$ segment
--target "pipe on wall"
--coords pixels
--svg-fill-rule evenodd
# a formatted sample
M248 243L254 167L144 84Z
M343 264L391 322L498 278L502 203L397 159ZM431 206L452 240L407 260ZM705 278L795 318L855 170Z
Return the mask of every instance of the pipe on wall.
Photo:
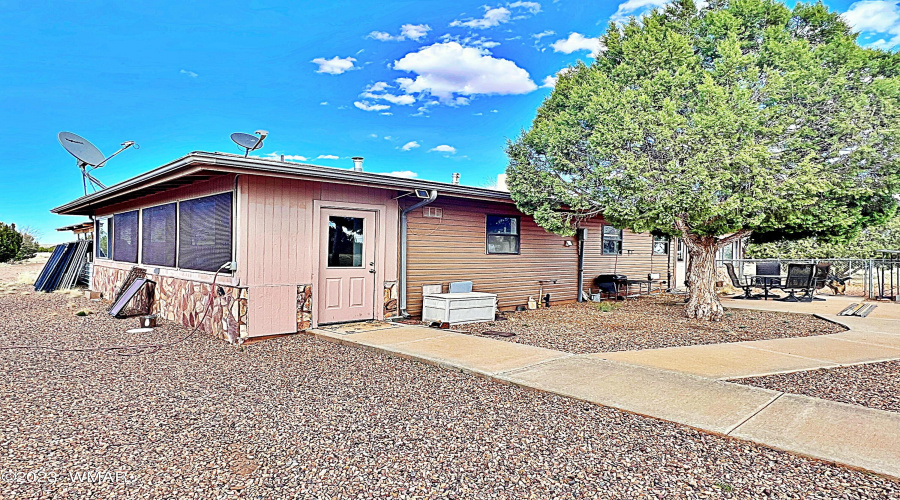
M407 248L408 234L407 217L408 213L431 203L437 198L438 192L432 189L429 193L429 197L401 211L400 218L400 267L398 288L399 296L399 314L404 317L408 317L407 306Z
M587 237L587 228L580 228L576 230L576 234L578 242L578 263L577 286L577 302L583 302L584 268L585 248Z

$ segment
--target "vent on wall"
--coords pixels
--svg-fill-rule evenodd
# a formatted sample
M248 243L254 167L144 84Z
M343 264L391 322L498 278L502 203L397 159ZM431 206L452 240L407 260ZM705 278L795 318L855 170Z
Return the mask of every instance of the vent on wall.
M427 206L423 208L423 217L436 218L442 218L442 208Z

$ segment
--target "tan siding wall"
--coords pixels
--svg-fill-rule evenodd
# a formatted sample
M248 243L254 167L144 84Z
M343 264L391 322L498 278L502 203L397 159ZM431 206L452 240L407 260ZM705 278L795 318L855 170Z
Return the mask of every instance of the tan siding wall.
M474 290L498 294L501 308L508 309L527 303L528 296L538 297L540 279L558 279L557 283L545 286L545 293L550 293L552 301L570 301L576 299L577 246L565 247L564 240L574 240L549 233L535 224L532 218L518 212L512 204L438 198L431 206L444 209L442 219L423 217L423 210L415 210L408 215L409 241L408 286L408 311L415 316L421 315L421 286L427 284L447 284L452 281L474 281ZM520 255L487 254L485 247L485 218L486 214L497 215L519 215L521 224Z
M592 284L595 277L600 274L623 274L632 279L646 279L649 273L659 273L662 280L667 280L667 273L671 272L674 279L675 246L671 241L669 255L653 255L652 250L653 236L649 233L637 233L627 230L623 230L622 255L603 255L602 250L602 226L605 222L601 220L593 220L588 223L588 237L585 248L585 284Z
M557 283L544 286L544 293L550 293L552 303L576 301L578 247L575 238L563 237L547 232L536 224L531 217L518 212L512 204L440 198L429 206L443 209L442 219L423 217L423 210L415 210L409 214L408 312L414 316L421 315L422 285L441 284L446 287L450 281L474 281L474 290L498 294L501 310L509 310L518 305L525 305L529 296L538 298L540 286L538 280L557 279ZM616 271L633 279L646 279L647 273L656 272L665 280L667 272L667 255L652 255L652 237L649 233L637 234L627 230L623 232L623 254L617 257L602 255L601 242L601 219L587 221L588 237L585 249L585 287L590 286L595 276ZM521 223L520 255L487 255L485 248L485 216L489 215L519 215ZM571 247L563 246L566 240L574 241ZM669 257L674 264L674 246Z

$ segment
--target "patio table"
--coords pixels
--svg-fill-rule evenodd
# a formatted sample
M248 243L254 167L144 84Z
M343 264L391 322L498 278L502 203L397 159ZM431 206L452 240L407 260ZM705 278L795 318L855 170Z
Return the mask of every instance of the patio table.
M665 281L661 279L650 280L644 279L629 279L625 281L625 293L626 297L630 297L644 295L644 294L649 295L653 294L654 285L656 285L658 294L662 292L662 288L661 286ZM630 287L637 284L638 290L636 295L631 295L630 291ZM646 284L646 294L644 291L644 287Z
M773 288L781 288L782 275L762 274L749 274L748 277L751 278L750 283L754 284L757 288L762 288L764 292L763 296L764 300L768 300L769 296L769 290ZM756 281L762 282L757 285ZM755 278L761 278L758 280Z

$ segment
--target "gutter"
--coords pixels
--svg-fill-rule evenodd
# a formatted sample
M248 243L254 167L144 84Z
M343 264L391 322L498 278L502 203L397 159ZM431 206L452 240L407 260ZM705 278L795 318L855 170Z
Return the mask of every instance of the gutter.
M431 203L437 198L438 194L437 190L432 189L429 194L429 197L401 211L400 218L400 261L399 265L400 269L398 289L399 295L399 314L403 317L409 317L407 310L407 263L408 257L407 253L408 233L407 217L408 213Z
M577 279L577 302L583 302L584 300L583 296L584 284L584 270L585 248L587 237L587 228L578 228L576 232L578 244L578 256Z

